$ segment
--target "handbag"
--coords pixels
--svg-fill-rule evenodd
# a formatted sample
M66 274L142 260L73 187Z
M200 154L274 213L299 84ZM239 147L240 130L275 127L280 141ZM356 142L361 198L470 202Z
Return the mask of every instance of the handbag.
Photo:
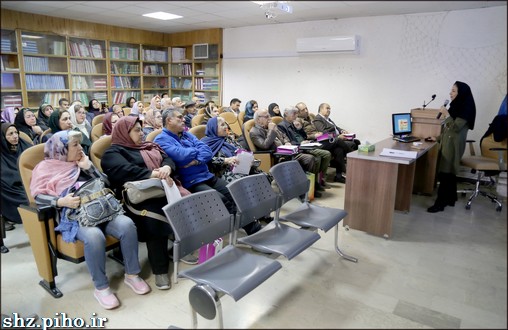
M100 224L114 219L116 216L124 213L122 206L110 189L105 187L104 181L100 178L93 178L84 183L79 189L74 192L73 196L80 197L81 201L79 208L75 209L68 208L66 211L67 218L72 221L78 221L80 225L89 227L92 226L96 226Z
M164 188L160 179L156 178L151 178L149 179L125 182L124 189L128 199L130 203L134 204L138 204L148 199L164 197L165 193Z

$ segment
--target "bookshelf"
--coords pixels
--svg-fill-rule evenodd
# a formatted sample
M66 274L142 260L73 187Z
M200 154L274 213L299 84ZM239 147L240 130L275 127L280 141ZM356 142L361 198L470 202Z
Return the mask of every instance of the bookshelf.
M1 88L1 109L3 110L7 107L20 107L23 105L22 98L22 87L21 83L19 59L17 49L17 39L15 30L2 29L1 32Z
M171 74L170 79L171 87L170 98L179 97L185 102L190 101L193 96L193 85L192 81L193 77L192 48L191 45L186 47L173 47L171 50Z
M22 75L24 79L26 98L24 98L24 105L33 108L38 108L41 103L48 103L54 106L58 104L58 100L62 97L69 97L69 87L67 45L67 41L65 36L56 35L25 31L21 31L21 41L23 65Z
M194 59L194 94L199 98L201 102L205 102L211 100L220 105L220 95L219 90L220 82L219 55L217 43L212 45L208 45L208 59Z
M135 97L137 100L141 100L141 72L140 49L140 45L136 44L120 43L111 41L109 49L110 59L110 64L111 104L125 104L126 100L131 96Z
M149 103L154 95L160 95L164 92L169 92L169 81L168 77L169 73L168 67L169 69L168 47L162 47L143 45L141 46L142 60L142 76L143 102Z
M102 40L88 39L73 37L69 37L70 86L72 93L72 100L79 100L87 106L90 100L96 99L100 102L108 103L108 77L106 53L106 41Z

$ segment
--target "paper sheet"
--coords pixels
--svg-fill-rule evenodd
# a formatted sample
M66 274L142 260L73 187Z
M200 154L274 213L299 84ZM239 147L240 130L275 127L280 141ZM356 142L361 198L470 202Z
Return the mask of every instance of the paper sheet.
M254 157L253 153L244 151L237 154L238 164L234 166L232 172L235 173L249 174L252 163L254 159Z

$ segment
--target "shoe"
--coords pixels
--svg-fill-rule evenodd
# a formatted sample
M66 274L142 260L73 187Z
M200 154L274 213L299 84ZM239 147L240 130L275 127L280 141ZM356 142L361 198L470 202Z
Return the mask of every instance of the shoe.
M5 231L11 231L15 229L15 227L13 223L9 221L6 221L4 218L3 222L4 220L4 227Z
M0 246L0 251L2 254L10 252L9 251L9 250L5 245L1 245L3 246Z
M326 189L330 189L333 188L329 185L328 185L323 179L320 183L321 186Z
M315 191L325 191L325 188L319 184L315 184Z
M191 254L189 254L180 259L180 261L186 264L193 265L198 264L198 257L195 256Z
M335 176L334 178L334 182L337 182L345 184L346 182L346 178L342 176L338 177L340 176Z
M322 197L322 193L318 191L315 190L314 192L314 196L315 198L319 198Z
M274 219L274 218L270 216L265 216L267 217L260 218L259 221L261 221L267 224L271 223Z
M243 227L243 228L247 234L247 235L251 235L257 232L262 229L262 228L261 224L258 221L254 221Z
M95 289L94 294L94 296L102 307L107 310L117 308L120 304L120 303L116 296L111 290L112 289L108 288L104 290L99 290Z
M434 206L429 207L427 210L427 212L432 213L441 212L439 211L444 211L444 206L432 205Z
M447 205L448 206L454 207L455 205L455 201L451 202L448 202Z
M155 279L156 287L160 290L167 290L171 288L171 283L168 274L157 274L155 275Z
M149 286L142 278L138 276L132 277L125 275L124 283L130 287L136 294L142 295L147 293L151 291L151 290Z

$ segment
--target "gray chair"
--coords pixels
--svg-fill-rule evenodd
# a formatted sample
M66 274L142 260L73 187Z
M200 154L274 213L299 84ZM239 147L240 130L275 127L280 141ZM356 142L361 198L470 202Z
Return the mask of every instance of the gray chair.
M343 253L338 246L338 224L348 213L341 209L320 206L309 203L308 199L309 181L305 173L297 161L286 161L273 166L270 171L281 192L284 204L285 203L297 197L303 203L297 209L287 214L280 216L280 220L291 222L302 227L311 228L315 230L320 229L326 232L335 226L335 237L334 244L336 252L342 257L356 263L358 259Z
M163 209L174 232L175 238L173 248L173 260L175 260L175 284L177 278L188 278L197 283L189 291L189 299L191 307L193 328L197 328L197 313L207 319L211 320L218 317L219 328L223 328L222 312L220 297L226 294L232 297L236 302L278 271L281 267L280 263L265 256L247 253L232 245L228 245L217 254L203 263L178 273L178 261L182 257L219 238L224 236L232 231L234 216L229 214L217 191L209 190L189 195L174 203L166 205Z
M281 197L272 190L270 182L265 174L257 174L243 177L228 184L227 187L231 194L237 206L237 213L235 219L235 229L232 243L239 242L248 245L259 251L266 253L273 253L284 256L290 260L320 239L320 235L315 232L296 228L278 222L280 210ZM275 217L273 221L255 234L237 239L237 231L242 227L265 216L269 216L275 210Z

